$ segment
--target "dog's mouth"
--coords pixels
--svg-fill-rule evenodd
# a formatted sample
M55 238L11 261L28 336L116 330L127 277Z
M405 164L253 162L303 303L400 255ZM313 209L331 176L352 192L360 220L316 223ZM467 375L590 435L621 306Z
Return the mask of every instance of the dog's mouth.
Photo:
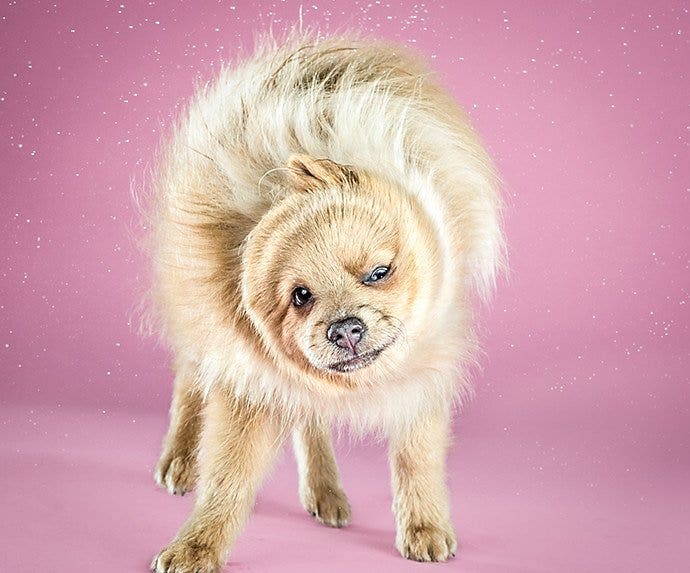
M379 356L392 342L391 342L379 348L360 354L354 356L345 360L330 364L327 368L333 371L345 373L353 371L367 366L376 360Z

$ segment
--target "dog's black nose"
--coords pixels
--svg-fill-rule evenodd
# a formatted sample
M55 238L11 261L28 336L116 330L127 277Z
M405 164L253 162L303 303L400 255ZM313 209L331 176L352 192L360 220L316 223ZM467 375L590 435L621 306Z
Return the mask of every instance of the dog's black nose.
M349 317L342 320L332 323L327 330L327 337L329 341L342 348L349 349L354 355L357 343L360 341L366 329L363 323L357 317Z

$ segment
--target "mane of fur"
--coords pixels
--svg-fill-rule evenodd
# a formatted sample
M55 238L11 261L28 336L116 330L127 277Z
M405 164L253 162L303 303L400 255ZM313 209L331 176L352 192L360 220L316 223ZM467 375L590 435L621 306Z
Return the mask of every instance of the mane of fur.
M233 314L240 296L237 287L242 246L246 236L286 188L285 167L291 154L302 153L359 168L393 180L418 197L436 226L453 274L470 280L458 287L463 294L472 289L483 298L490 293L503 251L496 177L489 159L461 111L444 92L427 68L402 48L353 37L318 38L313 35L293 35L283 42L263 38L253 58L222 70L216 80L200 89L179 121L163 153L154 183L152 248L155 266L154 298L164 337L174 346L177 355L199 364L199 383L204 387L231 379L233 391L263 405L277 401L300 416L304 402L295 386L280 379L285 373L277 369L275 376L268 376L254 358L260 355L250 328ZM395 395L372 389L366 396L339 401L335 415L344 415L363 425L371 425L380 410L393 422L403 406ZM419 388L419 404L428 402L426 393L438 392L440 398L449 393L448 382L438 380ZM461 350L460 362L467 365L476 351L471 335ZM460 392L469 389L460 368ZM324 411L334 412L334 407L322 404ZM231 362L237 371L226 371Z

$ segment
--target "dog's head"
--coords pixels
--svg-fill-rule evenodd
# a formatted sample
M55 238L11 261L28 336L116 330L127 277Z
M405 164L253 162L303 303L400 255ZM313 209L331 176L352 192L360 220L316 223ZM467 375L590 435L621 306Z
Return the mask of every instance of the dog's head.
M288 360L303 372L355 384L371 378L373 369L385 372L401 364L410 350L410 341L425 336L425 325L441 280L437 238L433 227L421 208L407 193L393 184L331 161L304 156L295 156L288 162L290 191L264 215L247 239L242 258L242 293L243 305L255 328L274 356Z

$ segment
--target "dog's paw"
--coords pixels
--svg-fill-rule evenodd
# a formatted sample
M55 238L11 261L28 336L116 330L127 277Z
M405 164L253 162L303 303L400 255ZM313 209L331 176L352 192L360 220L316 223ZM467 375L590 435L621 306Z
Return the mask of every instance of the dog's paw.
M157 464L154 476L156 483L161 487L167 490L171 494L178 495L183 495L194 488L197 476L196 457L193 455L178 455L175 453L164 452L161 456Z
M339 487L333 488L324 487L324 488L306 493L303 497L302 502L305 508L316 520L325 525L332 527L339 528L347 526L350 522L351 516L351 509L347 498L344 492Z
M396 542L396 546L402 556L408 559L427 562L431 561L442 562L454 556L457 549L456 535L451 526L442 527L430 524L423 523L409 525L399 530Z
M180 540L174 541L160 552L152 561L150 568L153 573L217 573L221 570L222 566L218 553L209 547Z

